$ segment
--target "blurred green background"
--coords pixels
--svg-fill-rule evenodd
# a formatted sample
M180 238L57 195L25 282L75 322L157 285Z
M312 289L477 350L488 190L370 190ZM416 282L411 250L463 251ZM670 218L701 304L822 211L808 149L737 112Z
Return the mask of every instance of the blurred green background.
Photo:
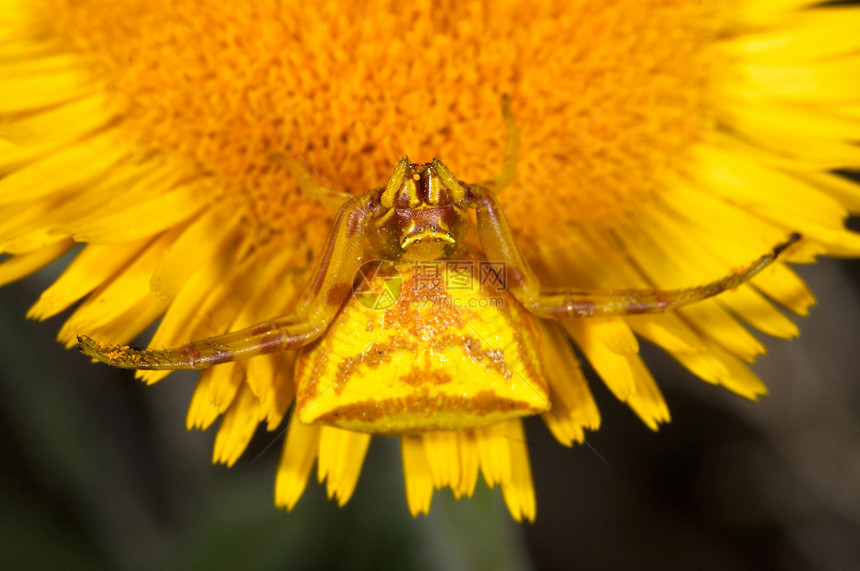
M755 405L697 380L651 346L643 349L669 404L674 421L652 434L587 371L603 416L603 428L588 439L601 458L587 447L563 448L534 419L526 424L538 502L537 523L517 526L508 515L499 491L480 486L474 499L456 502L447 490L436 492L430 515L413 519L406 510L397 439L374 438L354 497L342 510L325 498L324 489L313 481L292 514L273 507L273 484L283 436L260 431L234 469L210 465L214 430L186 432L184 418L197 374L175 374L151 388L133 380L131 373L96 365L52 341L64 316L42 323L25 321L24 314L62 265L0 290L0 558L7 569L464 569L860 569L860 262L825 260L818 265L798 268L820 299L810 318L801 320L802 338L791 342L765 339L770 351L755 367L772 394Z

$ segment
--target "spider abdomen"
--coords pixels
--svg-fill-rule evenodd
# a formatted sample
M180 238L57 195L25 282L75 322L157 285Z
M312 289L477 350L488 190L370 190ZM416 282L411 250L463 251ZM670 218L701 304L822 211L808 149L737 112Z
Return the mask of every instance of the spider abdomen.
M501 287L478 259L421 262L379 262L356 287L324 336L301 351L296 367L297 405L300 421L308 424L322 423L356 431L380 434L473 428L544 411L549 407L548 391L539 356L540 337L534 318Z

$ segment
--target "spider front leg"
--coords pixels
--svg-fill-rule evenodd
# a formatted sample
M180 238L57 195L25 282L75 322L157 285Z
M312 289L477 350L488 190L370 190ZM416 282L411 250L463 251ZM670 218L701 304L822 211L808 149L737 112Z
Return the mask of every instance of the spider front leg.
M517 158L519 153L519 131L514 120L510 107L510 97L507 95L502 95L502 114L506 129L508 134L505 147L502 164L499 174L494 180L483 184L488 187L494 192L499 193L512 183L516 175Z
M563 288L542 289L538 279L522 256L514 241L501 207L492 192L481 187L470 186L474 196L479 236L488 260L504 262L506 266L508 289L517 300L532 313L541 317L553 319L599 316L616 316L649 313L658 313L700 301L741 285L770 264L789 246L800 239L800 234L795 234L744 269L704 285L674 290L578 290Z
M296 160L280 154L269 155L272 160L281 163L291 174L298 183L301 191L307 196L334 210L341 208L353 196L347 193L338 191L317 182L317 178L325 182L319 174L314 172L311 167Z
M354 275L360 266L363 252L367 222L369 197L365 195L351 200L340 209L328 238L322 258L308 287L308 293L294 314L263 322L244 329L189 343L177 348L158 350L133 348L128 346L101 344L86 336L78 336L80 350L92 358L117 367L140 369L200 369L221 363L245 359L266 353L297 349L315 340L324 332L351 291Z

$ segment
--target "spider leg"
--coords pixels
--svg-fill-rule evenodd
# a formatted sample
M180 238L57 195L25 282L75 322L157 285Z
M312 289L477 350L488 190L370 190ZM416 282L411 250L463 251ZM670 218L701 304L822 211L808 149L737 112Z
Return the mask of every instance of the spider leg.
M782 251L801 238L800 234L792 234L785 242L781 243L746 267L707 284L674 290L602 290L544 289L527 307L533 313L539 316L554 319L588 316L632 315L646 313L659 313L706 299L739 286L748 281L755 275L776 260Z
M340 209L328 238L322 258L308 287L308 294L293 314L260 323L244 329L189 343L180 347L160 350L132 348L128 346L101 344L86 336L78 336L79 349L89 357L117 367L140 369L202 369L216 364L244 359L271 352L297 349L311 342L323 334L351 291L355 273L360 266L363 254L369 199L366 195L352 199Z
M491 192L480 187L470 186L474 194L479 236L488 260L504 262L506 267L507 289L518 301L532 313L541 317L553 319L599 316L616 316L646 313L658 313L700 301L741 285L770 264L788 247L801 238L799 234L792 234L788 240L780 244L745 268L714 281L703 285L673 290L580 290L561 288L542 288L538 279L522 256L514 241L499 203Z
M305 321L299 316L286 316L244 329L205 339L191 342L180 347L160 350L135 348L127 346L102 344L84 335L78 335L78 349L88 356L115 367L139 369L200 369L221 363L239 360L266 353L282 350L298 348L316 339L326 327Z
M519 133L512 115L510 107L510 97L507 95L502 95L502 114L508 134L501 168L497 177L491 181L482 184L498 193L511 184L516 176L517 159L519 151Z
M309 197L334 210L337 210L353 197L349 194L335 190L323 184L320 184L316 181L321 178L314 173L312 169L301 162L280 154L276 154L269 157L285 166L298 183L302 192Z

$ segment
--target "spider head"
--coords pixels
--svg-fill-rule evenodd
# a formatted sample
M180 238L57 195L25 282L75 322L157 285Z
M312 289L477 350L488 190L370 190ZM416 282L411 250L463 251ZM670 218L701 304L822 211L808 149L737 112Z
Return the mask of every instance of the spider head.
M466 191L442 163L435 158L431 163L411 164L405 156L398 164L386 187L378 199L382 210L376 225L387 235L390 251L396 248L399 259L429 260L444 258L454 251L465 232L468 222L464 207Z

